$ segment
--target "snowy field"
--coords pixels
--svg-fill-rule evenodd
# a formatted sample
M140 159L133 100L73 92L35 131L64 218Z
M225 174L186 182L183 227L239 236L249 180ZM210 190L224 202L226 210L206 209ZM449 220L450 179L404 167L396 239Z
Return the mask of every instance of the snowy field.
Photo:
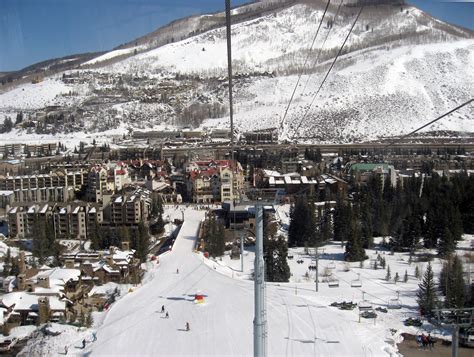
M245 254L244 271L240 271L240 260L231 260L227 254L222 259L210 260L193 251L196 233L206 211L189 208L167 206L164 213L172 219L185 216L185 222L171 252L160 255L160 264L148 263L148 270L143 284L128 291L130 286L122 287L122 298L115 303L108 312L94 313L94 328L80 329L58 325L52 327L63 331L59 337L48 337L30 344L27 349L29 355L62 355L66 344L69 348L69 354L156 356L174 355L229 356L253 355L253 281L249 281L253 268L254 250L248 249ZM404 318L418 316L415 296L419 280L413 275L416 265L422 274L427 263L415 262L408 264L408 255L374 250L367 250L368 258L361 269L358 263L348 264L342 261L343 249L339 244L329 244L321 249L319 291L315 292L314 273L307 268L314 263L314 255L306 254L303 248L291 249L288 254L294 256L289 262L292 274L290 283L266 283L268 331L268 356L330 356L398 356L396 343L401 341L401 332L419 333L423 330L438 336L448 334L443 331L433 330L426 323L421 329L403 326ZM388 313L378 313L377 319L359 319L358 310L344 311L328 306L335 301L352 301L357 303L364 301L374 307L389 307ZM380 253L391 268L392 278L390 282L385 281L386 270L370 268L370 261ZM468 251L474 237L467 235L458 248L461 254ZM279 207L278 214L284 227L288 220L288 205ZM322 273L330 273L332 278L339 280L339 287L329 287ZM204 295L204 303L198 304L194 301L194 295L199 292ZM440 269L439 259L434 259L432 263L436 274ZM169 313L169 320L160 312L162 304ZM84 337L88 342L85 349L79 348ZM402 281L406 269L409 277L408 283ZM392 279L398 271L400 282L396 283ZM92 342L92 333L97 330L97 341ZM190 322L191 331L185 331L185 322Z

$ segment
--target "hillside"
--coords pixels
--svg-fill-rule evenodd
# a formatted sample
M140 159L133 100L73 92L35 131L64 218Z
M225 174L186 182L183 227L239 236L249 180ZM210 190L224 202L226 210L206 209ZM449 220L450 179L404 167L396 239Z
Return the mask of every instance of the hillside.
M326 1L264 1L233 9L232 43L235 90L235 120L238 131L275 127L279 129L281 139L317 142L348 142L369 140L404 133L469 99L472 95L474 56L474 32L441 22L412 6L392 4L365 7L340 57L318 96L314 96L328 68L347 35L359 9L357 3L340 6L338 2L330 6L312 50L311 44L325 7ZM82 61L79 68L57 73L37 84L24 84L0 95L0 118L7 116L14 118L20 110L32 118L30 128L13 130L14 135L24 131L43 135L75 133L102 133L106 130L121 132L131 129L164 128L174 126L228 127L225 30L223 13L189 17L176 21L150 34L102 55ZM472 106L463 109L428 129L474 132ZM308 57L294 100L283 123L282 118L299 74Z

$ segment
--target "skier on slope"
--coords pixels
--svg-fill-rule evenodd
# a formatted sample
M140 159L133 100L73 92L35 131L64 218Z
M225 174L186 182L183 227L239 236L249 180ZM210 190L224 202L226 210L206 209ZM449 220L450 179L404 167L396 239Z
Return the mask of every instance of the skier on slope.
M169 318L169 314L170 313L166 312L165 317L166 318L168 319Z
M190 331L190 327L189 322L186 322L186 331Z
M176 274L179 274L179 269L177 267Z
M165 312L165 308L163 304L161 310L161 313L164 313Z

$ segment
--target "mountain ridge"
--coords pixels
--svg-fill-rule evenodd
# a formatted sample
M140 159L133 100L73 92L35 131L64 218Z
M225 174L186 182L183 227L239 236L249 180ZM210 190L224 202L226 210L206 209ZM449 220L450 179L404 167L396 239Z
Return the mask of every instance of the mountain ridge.
M326 2L288 1L275 1L245 5L233 10L243 20L233 24L233 61L235 80L235 120L238 131L271 127L277 127L306 58L311 65L304 69L301 85L290 110L288 123L280 133L282 139L341 141L346 142L399 134L404 126L409 127L441 112L469 95L469 82L474 80L465 68L473 65L474 32L440 21L410 5L388 5L366 6L341 56L317 100L312 99L319 81L342 42L354 18L355 8L343 5L336 19L337 5L331 5L314 49L310 50L309 45L319 22ZM184 126L219 127L228 126L226 74L225 28L219 25L180 40L149 48L137 42L131 47L123 47L86 61L77 69L63 72L62 78L52 78L47 82L53 85L59 97L49 98L45 101L65 107L66 114L80 119L80 126L63 123L56 128L63 133L78 131L97 132L107 128L138 129ZM451 130L457 127L464 131L474 131L469 120L473 111L468 109L466 113L454 117L455 122L435 130ZM5 97L15 97L12 93L0 96L0 111L5 116L26 107L33 111L41 108L43 104L8 106ZM329 36L323 51L319 51L325 36ZM299 123L305 112L309 112L307 121ZM209 15L196 15L193 20L204 18ZM216 13L218 20L223 21L222 13ZM408 120L401 117L410 117L408 125L400 125ZM181 33L191 33L185 26ZM334 130L344 125L344 130Z

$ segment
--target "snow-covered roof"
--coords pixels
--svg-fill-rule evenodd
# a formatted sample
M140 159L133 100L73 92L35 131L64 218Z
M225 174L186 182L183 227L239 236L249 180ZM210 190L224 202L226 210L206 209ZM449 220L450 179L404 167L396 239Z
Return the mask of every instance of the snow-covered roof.
M35 287L35 293L58 293L64 289L64 285L70 280L78 280L81 274L80 269L67 269L58 267L44 271L43 271L32 277L30 280L37 281L42 278L49 277L49 288Z
M23 291L14 292L3 295L1 299L4 305L10 307L15 304L14 310L37 310L38 296L32 295L28 293Z
M129 261L134 256L135 250L126 250L124 251L120 250L116 250L113 255L112 257L115 261L124 260Z
M103 267L103 269L109 273L120 273L120 270L116 269L113 269L110 265L106 264L104 264Z
M273 176L281 176L281 174L277 171L264 169L263 171L265 175L270 177Z

